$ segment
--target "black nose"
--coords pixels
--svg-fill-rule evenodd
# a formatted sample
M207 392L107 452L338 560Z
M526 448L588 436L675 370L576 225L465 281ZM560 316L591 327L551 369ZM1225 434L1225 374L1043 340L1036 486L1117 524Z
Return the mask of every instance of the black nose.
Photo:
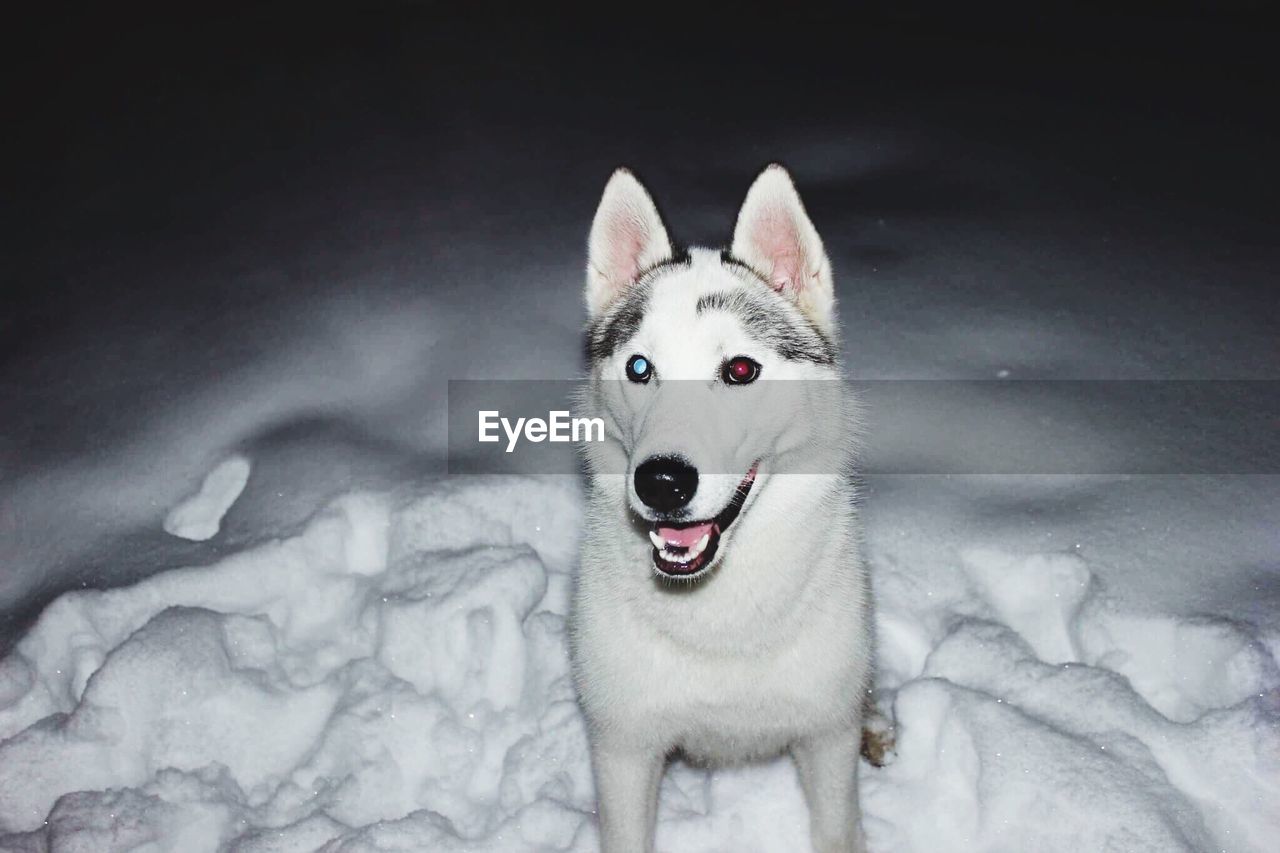
M670 512L685 506L692 498L697 489L698 479L697 470L678 457L663 456L648 459L637 468L634 477L636 493L645 504L659 512Z

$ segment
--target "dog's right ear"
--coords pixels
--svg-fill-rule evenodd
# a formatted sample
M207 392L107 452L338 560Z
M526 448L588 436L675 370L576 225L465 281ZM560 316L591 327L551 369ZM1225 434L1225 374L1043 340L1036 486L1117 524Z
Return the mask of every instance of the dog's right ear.
M620 167L612 175L605 189L590 231L586 294L586 303L590 317L597 316L619 295L634 283L644 270L672 256L673 248L654 202L644 187L629 170Z

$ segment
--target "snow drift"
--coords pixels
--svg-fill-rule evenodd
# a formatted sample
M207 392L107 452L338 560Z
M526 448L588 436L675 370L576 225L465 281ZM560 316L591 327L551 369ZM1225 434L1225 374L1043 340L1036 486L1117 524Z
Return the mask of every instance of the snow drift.
M526 478L460 478L393 492L348 494L333 502L297 535L245 549L212 566L168 571L122 589L66 593L50 606L0 667L0 851L185 851L592 850L596 845L588 748L568 671L565 624L582 499L570 477ZM902 562L872 535L882 661L878 697L898 718L897 758L885 768L861 767L868 834L875 850L1264 850L1280 826L1280 674L1266 636L1226 619L1138 614L1121 608L1078 554L1058 551L1012 553L978 545L955 552L953 564ZM661 800L658 847L675 851L805 850L808 820L793 769L781 761L713 772L677 764L666 778Z

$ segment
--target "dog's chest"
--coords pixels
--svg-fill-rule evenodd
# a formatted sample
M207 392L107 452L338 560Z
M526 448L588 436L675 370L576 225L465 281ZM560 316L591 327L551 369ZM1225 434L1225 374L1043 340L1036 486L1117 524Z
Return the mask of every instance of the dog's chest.
M706 695L673 697L665 718L670 722L672 738L677 746L694 757L713 762L732 761L777 753L795 739L797 732L812 728L814 721L824 715L819 707L807 698L794 695L782 688L770 689L757 684L753 690L728 692L719 697Z
M847 716L861 701L857 686L858 655L837 656L801 645L782 655L712 656L684 649L667 648L653 655L642 672L633 669L628 679L633 698L648 720L660 721L676 745L697 756L720 761L778 752L800 732L829 727Z
M614 583L606 573L587 570L579 586L575 610L576 663L580 696L588 716L602 728L630 732L648 741L668 744L715 763L775 753L806 732L829 730L854 720L863 699L871 645L858 578L841 574L844 564L828 558L829 571L811 587L788 589L776 582L767 598L750 598L759 585L730 586L731 581L747 577L743 563L728 567L743 574L724 576L718 586L697 589L684 596ZM590 546L583 557L585 566L608 565L611 561L593 561Z
M803 677L788 679L781 673L756 667L734 672L712 673L705 666L695 668L684 677L667 678L665 686L650 694L660 718L665 720L675 745L696 758L716 763L776 754L796 738L798 733L829 725L835 709L846 701L832 690L838 685L834 679L818 685Z

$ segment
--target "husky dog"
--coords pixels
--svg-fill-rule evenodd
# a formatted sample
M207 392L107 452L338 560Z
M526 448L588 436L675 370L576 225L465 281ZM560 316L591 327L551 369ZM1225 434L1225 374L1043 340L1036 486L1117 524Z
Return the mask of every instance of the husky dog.
M616 170L606 187L590 232L586 293L590 371L587 404L606 418L606 441L588 444L589 505L571 631L575 680L590 732L602 845L605 853L639 853L652 849L658 790L666 759L675 752L713 764L792 754L809 804L812 843L817 851L864 851L856 782L864 708L870 681L872 650L870 599L849 472L857 449L837 363L835 302L830 262L786 170L774 164L757 176L738 215L730 251L676 251L649 194L629 170Z

